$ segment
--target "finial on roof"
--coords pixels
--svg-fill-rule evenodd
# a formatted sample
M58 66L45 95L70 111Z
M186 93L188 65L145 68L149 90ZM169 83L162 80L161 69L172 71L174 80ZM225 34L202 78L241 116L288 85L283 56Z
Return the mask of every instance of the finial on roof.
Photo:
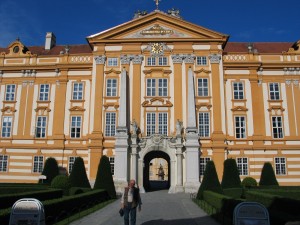
M175 17L180 18L181 18L180 13L181 12L177 9L173 8L170 10L168 10L168 14Z
M154 0L156 3L156 10L159 10L159 2L162 0Z
M20 42L20 38L18 37L17 36L16 41Z

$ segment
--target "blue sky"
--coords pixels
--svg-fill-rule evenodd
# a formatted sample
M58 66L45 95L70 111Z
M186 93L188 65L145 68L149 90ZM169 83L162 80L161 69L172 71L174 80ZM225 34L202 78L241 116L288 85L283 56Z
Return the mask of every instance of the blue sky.
M147 10L149 13L155 9L155 0L53 0L49 1L39 0L0 0L0 47L6 47L19 36L23 44L27 46L40 45L44 45L44 41L46 32L54 32L57 38L57 45L76 44L83 44L87 43L85 38L90 35L131 20L135 11L140 10ZM185 20L216 31L230 35L229 41L246 42L294 42L300 39L300 15L299 11L300 5L300 0L287 0L283 1L269 0L231 0L227 1L221 0L206 1L200 0L162 0L160 3L160 10L165 11L174 7L181 11L181 15Z

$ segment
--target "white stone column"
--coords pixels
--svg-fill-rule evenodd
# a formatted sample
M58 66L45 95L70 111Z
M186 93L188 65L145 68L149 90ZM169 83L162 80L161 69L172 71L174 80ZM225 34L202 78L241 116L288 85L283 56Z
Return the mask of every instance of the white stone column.
M124 68L121 74L121 81L120 102L118 122L118 126L116 130L116 134L115 139L116 137L115 148L115 178L114 180L117 193L122 193L124 187L127 186L128 178L128 169L127 171L128 165L128 133L126 117L127 110L126 106L127 82L127 73Z
M143 184L143 176L144 164L143 159L139 159L138 162L139 171L138 176L138 184L140 189L140 193L145 193L145 190Z
M199 143L199 139L196 122L195 96L195 92L194 79L192 68L189 68L188 73L188 109L187 113L188 117L186 132L186 141L185 145L186 149L186 172L185 193L193 193L197 192L200 185L199 178L199 150L200 146Z
M136 182L136 184L138 180L137 179L137 146L136 144L132 144L131 147L131 152L132 150L131 155L131 179L134 179Z

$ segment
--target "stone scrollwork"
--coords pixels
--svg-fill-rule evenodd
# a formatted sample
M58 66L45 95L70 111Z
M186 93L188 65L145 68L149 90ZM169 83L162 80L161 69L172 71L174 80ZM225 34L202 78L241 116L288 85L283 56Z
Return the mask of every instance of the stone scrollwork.
M105 55L102 55L94 57L96 64L105 64L106 58L106 56Z
M188 54L186 56L185 54L184 61L185 63L189 63L194 64L195 56L196 55Z
M133 65L134 64L141 64L144 58L143 55L134 55L132 58Z
M122 65L127 64L128 66L128 63L129 65L132 58L132 56L128 55L121 55L120 60L121 64L124 64Z
M213 54L209 55L210 62L213 64L219 64L221 59L221 55L219 54Z
M172 55L173 64L174 63L182 63L185 57L183 56L185 55L179 54L175 54L177 55Z

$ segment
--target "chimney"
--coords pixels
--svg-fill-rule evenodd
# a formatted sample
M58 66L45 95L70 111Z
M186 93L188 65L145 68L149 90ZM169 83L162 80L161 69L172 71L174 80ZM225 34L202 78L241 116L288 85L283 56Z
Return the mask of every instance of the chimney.
M49 50L53 48L56 44L56 36L53 34L55 33L49 32L46 33L45 49L45 50Z

